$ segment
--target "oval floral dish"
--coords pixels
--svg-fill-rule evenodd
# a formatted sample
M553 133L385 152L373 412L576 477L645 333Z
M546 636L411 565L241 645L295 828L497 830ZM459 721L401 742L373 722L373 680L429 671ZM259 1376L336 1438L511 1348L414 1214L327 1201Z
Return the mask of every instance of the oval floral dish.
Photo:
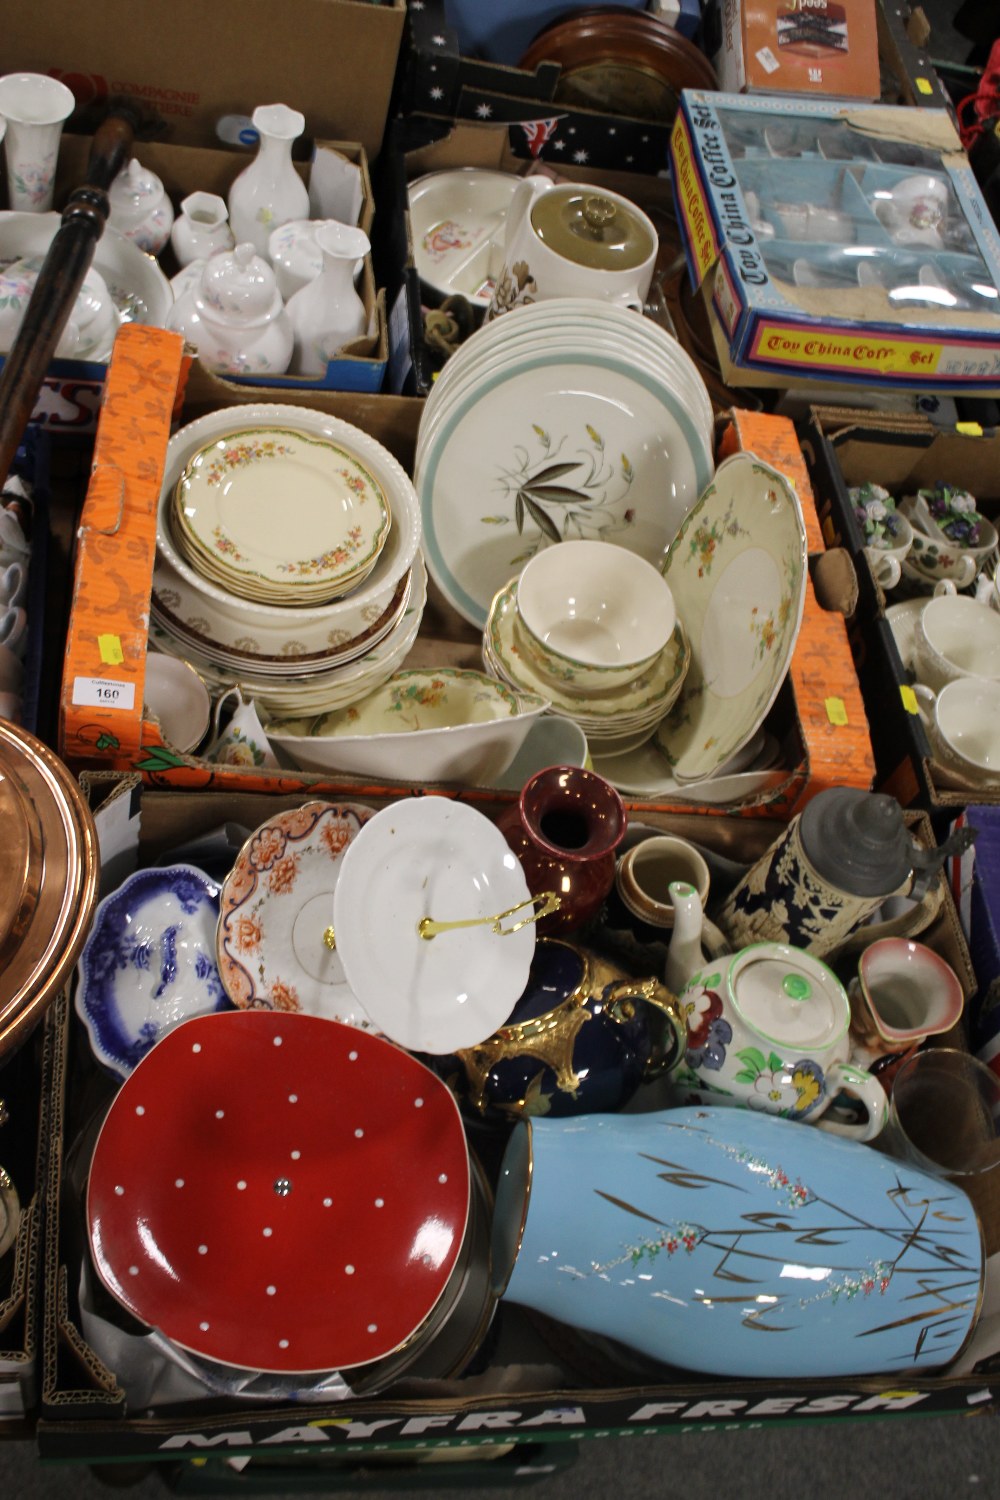
M274 816L261 825L245 844L222 888L216 953L223 986L237 1008L313 1014L371 1029L369 1018L346 980L339 954L326 945L323 936L333 920L333 899L345 850L374 812L370 807L313 802Z
M268 734L298 765L306 769L334 770L427 782L457 780L476 785L490 784L507 769L523 742L533 721L549 707L549 700L537 694L516 691L486 674L471 670L442 668L396 672L386 683L356 703L314 720L303 736L289 720L271 723Z
M448 1089L417 1060L383 1040L317 1017L256 1013L199 1017L172 1031L122 1086L98 1136L88 1184L87 1221L95 1266L103 1283L126 1309L186 1349L227 1365L264 1372L300 1373L348 1368L382 1358L409 1341L441 1298L462 1248L470 1202L469 1159L458 1109Z
M96 1057L121 1078L127 1077L155 1043L180 1020L230 1007L215 962L215 936L219 907L219 886L195 866L181 864L139 870L100 903L80 961L75 1008L86 1026Z

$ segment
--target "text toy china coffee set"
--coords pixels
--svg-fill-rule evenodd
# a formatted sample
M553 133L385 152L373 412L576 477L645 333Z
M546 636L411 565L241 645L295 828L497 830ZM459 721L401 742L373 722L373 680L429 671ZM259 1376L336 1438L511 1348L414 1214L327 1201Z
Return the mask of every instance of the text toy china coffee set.
M408 193L414 260L436 299L467 298L473 324L422 402L410 463L402 463L354 411L249 390L210 410L131 425L116 522L102 529L85 510L62 708L79 753L80 711L93 712L92 766L115 765L114 713L125 682L163 739L148 781L89 773L82 790L42 740L3 720L1 816L18 876L0 908L4 960L0 1052L12 1056L46 1012L49 1197L44 1315L54 1346L70 1329L109 1417L161 1421L296 1401L333 1413L374 1397L485 1390L509 1329L540 1339L571 1389L598 1360L604 1381L668 1385L679 1370L724 1380L905 1379L967 1371L996 1352L983 1310L1000 1233L994 1203L1000 1082L965 1049L970 967L942 867L975 833L941 834L890 796L829 778L795 806L768 799L791 739L790 670L810 610L816 521L774 453L719 448L714 404L700 367L655 312L662 238L652 217L617 187L462 167L416 175ZM896 351L864 379L995 386L997 235L971 211L972 189L943 125L903 152L886 110L685 92L674 136L674 182L685 249L730 366L794 376L813 358L802 341L834 296L845 330L822 329L832 379L876 336ZM58 354L110 366L97 452L108 455L137 324L166 328L214 375L324 379L334 358L370 328L370 238L357 224L316 218L291 150L307 119L279 103L255 108L256 154L223 197L194 185L175 203L137 147L110 188L110 220L73 306ZM871 482L850 488L859 555L892 603L889 619L942 775L969 794L1000 793L1000 623L996 527L970 493L944 481L903 494ZM53 168L64 120L54 79L0 78L12 213L0 216L0 334L11 348L59 222L28 145ZM96 545L106 571L137 526L138 636L102 626L101 676L78 673ZM247 791L169 792L172 770L226 767ZM459 660L427 627L445 616L477 653ZM46 1421L59 1428L59 1361L42 1369ZM17 626L18 559L0 577ZM17 1185L3 1174L4 1204L17 1239Z

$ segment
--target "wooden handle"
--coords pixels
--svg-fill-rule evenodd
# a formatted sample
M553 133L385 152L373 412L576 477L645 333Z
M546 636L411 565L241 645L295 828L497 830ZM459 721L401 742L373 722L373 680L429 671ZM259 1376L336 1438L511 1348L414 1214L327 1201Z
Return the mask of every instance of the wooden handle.
M69 318L110 211L107 189L130 157L134 137L135 115L126 107L108 117L96 132L87 168L87 181L72 192L63 211L61 223L47 251L20 328L0 375L0 484L6 480L47 371Z

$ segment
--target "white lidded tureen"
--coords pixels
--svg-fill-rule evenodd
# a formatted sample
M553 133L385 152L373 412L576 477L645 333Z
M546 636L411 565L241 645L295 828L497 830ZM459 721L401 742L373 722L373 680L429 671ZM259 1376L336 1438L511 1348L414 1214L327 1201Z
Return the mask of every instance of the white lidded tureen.
M287 369L293 349L293 336L272 268L247 241L230 252L221 252L205 262L198 281L177 297L169 324L197 348L200 359L210 369L223 374L283 373Z

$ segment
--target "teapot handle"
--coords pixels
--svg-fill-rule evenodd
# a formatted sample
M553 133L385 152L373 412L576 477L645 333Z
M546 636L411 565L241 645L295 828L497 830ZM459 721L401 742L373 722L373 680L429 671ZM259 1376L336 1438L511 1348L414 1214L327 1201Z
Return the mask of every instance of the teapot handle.
M655 1008L666 1019L659 1038L654 1040L644 1068L644 1078L648 1080L663 1076L679 1065L685 1055L687 1042L687 1028L677 998L660 982L652 978L641 980L627 979L614 981L606 986L603 995L606 1012L616 1023L621 1024L631 1020L635 1014L634 1001L643 1002Z
M855 1123L843 1122L830 1118L826 1112L814 1121L817 1128L863 1142L871 1141L880 1133L888 1118L888 1099L880 1082L871 1074L848 1063L835 1063L826 1071L826 1085L831 1104L837 1093L845 1093L860 1104L865 1112L865 1118Z

